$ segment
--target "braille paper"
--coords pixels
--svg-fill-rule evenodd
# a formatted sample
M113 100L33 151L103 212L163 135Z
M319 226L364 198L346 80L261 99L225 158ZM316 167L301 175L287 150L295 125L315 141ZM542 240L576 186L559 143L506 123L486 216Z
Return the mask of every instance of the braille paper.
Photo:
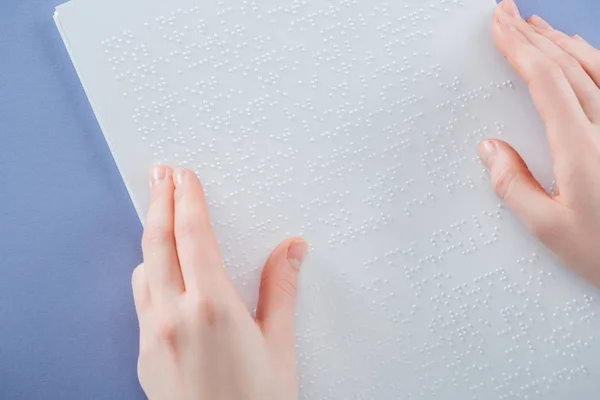
M476 154L477 142L486 137L499 137L516 146L546 189L552 191L552 172L544 131L524 86L492 44L491 31L493 0L327 0L173 0L75 0L58 8L54 17L141 219L147 208L148 167L157 162L194 169L206 188L213 223L228 272L251 311L255 306L261 267L271 249L287 236L301 235L310 243L310 254L302 269L297 314L297 350L301 399L532 399L597 398L600 358L597 292L556 262L497 200Z

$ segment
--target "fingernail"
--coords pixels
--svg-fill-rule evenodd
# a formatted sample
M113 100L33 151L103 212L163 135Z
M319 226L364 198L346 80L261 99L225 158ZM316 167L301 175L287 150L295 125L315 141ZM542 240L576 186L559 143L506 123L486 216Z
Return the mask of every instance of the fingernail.
M502 11L498 13L498 21L501 25L510 30L516 30L515 24L515 20L513 16L504 10L500 10Z
M518 8L514 0L504 0L503 3L503 7L505 11L506 11L513 16L518 18L520 15Z
M174 177L175 185L178 186L182 185L187 174L187 170L186 170L182 168L178 168L175 170Z
M588 43L583 39L584 38L577 34L573 36L573 38L580 41Z
M486 140L481 142L478 148L479 157L489 172L491 170L494 161L497 155L497 146L495 142L490 140Z
M532 25L540 29L544 29L547 30L552 29L552 26L543 19L537 15L533 15L529 20Z
M307 243L303 240L297 240L292 243L288 249L287 255L287 259L291 266L297 270L299 270L308 249Z
M158 183L162 181L166 178L168 174L169 168L163 165L156 165L151 168L150 177L150 185L151 187Z

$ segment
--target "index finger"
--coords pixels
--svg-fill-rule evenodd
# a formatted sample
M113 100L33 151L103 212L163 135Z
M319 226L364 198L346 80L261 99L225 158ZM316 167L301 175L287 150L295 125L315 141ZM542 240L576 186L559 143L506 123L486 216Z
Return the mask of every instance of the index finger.
M164 166L154 166L151 171L150 188L150 202L145 223L142 241L142 246L146 275L152 297L161 301L170 299L177 295L182 293L185 289L180 270L173 229L173 200L174 188L171 168Z
M529 87L532 99L546 126L551 153L555 162L561 162L578 157L579 152L586 144L584 140L577 140L578 136L570 133L579 131L590 122L583 110L575 93L560 67L535 46L531 44L523 34L515 28L515 16L508 13L503 7L504 1L496 10L493 32L495 41L499 49L516 71Z
M209 218L208 207L203 189L196 175L191 171L184 169L177 169L174 174L175 188L175 239L184 282L188 291L196 289L204 282L211 281L215 275L225 274L223 267L217 242Z

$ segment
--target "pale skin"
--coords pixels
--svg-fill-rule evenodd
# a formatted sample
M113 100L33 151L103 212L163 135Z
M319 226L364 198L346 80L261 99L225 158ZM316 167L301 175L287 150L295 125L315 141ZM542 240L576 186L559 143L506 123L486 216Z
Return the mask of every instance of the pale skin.
M298 398L294 348L294 308L299 270L308 245L300 238L287 239L274 250L263 268L256 318L252 318L226 274L209 220L206 202L201 184L191 171L155 165L150 174L151 199L142 242L144 261L133 273L133 291L140 327L139 380L149 400L193 400L294 400ZM494 39L499 49L527 84L534 102L546 126L558 191L556 196L548 195L533 177L520 155L507 143L493 139L483 141L479 147L479 155L489 171L493 189L504 202L558 259L593 284L600 286L600 52L579 37L570 37L552 28L537 16L526 21L521 18L513 0L506 0L497 7L493 23Z

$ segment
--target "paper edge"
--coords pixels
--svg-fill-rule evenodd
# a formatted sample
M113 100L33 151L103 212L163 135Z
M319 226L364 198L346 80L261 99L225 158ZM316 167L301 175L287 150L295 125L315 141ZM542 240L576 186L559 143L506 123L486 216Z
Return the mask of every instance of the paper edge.
M60 8L61 8L71 3L69 2L57 6L53 15L53 19L56 25L62 40L82 86L91 107L96 120L100 128L110 151L113 160L118 170L120 179L123 183L127 191L128 196L135 210L139 220L143 227L144 222L140 207L136 200L133 198L131 189L124 177L123 171L115 155L114 149L110 139L105 133L105 127L96 106L92 95L87 86L86 81L79 67L78 66L76 58L72 52L67 35L62 26L59 14Z

